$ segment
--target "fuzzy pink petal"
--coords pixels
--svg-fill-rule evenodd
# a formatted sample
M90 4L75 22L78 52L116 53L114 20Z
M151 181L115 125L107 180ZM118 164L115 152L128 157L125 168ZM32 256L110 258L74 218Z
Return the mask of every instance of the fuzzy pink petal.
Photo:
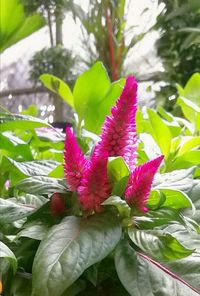
M147 212L148 210L146 207L146 203L149 195L154 177L164 157L162 154L161 156L160 156L141 165L135 168L133 172L131 174L128 181L127 187L125 193L125 199L129 205L132 205L136 207L139 211L143 212Z
M76 191L78 187L79 186L85 170L87 164L87 160L85 159L83 154L77 143L76 139L72 132L70 128L67 128L66 131L65 147L64 154L64 170L66 179L70 190L72 191Z
M135 118L137 107L136 105L137 101L137 82L133 76L129 76L126 80L126 83L120 97L117 101L115 106L111 109L111 115L106 117L102 130L101 140L97 145L94 153L97 155L101 155L101 153L108 153L109 156L122 156L131 170L134 168L136 160L136 141L137 143L136 134L136 127Z
M97 212L101 211L101 203L106 200L109 196L111 192L107 174L107 167L108 155L104 154L100 156L101 157L93 155L89 165L88 164L87 170L84 175L80 185L78 189L78 194L79 200L81 204L85 210L93 211L93 210Z

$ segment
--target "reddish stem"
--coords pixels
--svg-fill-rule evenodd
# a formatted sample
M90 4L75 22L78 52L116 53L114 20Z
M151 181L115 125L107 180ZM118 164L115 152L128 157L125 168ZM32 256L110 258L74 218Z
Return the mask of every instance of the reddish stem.
M118 78L117 69L115 61L115 56L113 40L113 35L111 21L111 13L109 7L107 7L106 12L106 20L108 33L109 41L110 56L112 69L112 74L113 80L117 80Z

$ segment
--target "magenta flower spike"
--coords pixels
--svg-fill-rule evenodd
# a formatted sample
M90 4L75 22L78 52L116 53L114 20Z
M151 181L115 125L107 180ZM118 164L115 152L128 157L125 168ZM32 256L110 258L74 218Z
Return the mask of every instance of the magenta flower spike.
M137 143L136 134L136 127L135 118L137 107L136 105L137 101L137 82L133 76L129 76L126 80L122 93L116 103L116 106L112 107L110 116L107 116L102 128L102 133L100 142L97 145L94 152L95 155L100 155L103 153L108 153L108 156L122 156L131 170L135 167L136 157L136 141Z
M76 139L72 132L70 128L67 128L66 131L65 147L64 154L64 170L66 179L70 190L75 192L80 184L80 183L87 165L87 160L85 159L83 154L77 143Z
M125 199L130 206L134 206L137 209L142 212L147 212L148 210L146 207L146 203L149 195L154 177L164 157L162 154L161 156L160 156L141 165L135 168L131 174L129 178L125 192Z
M93 211L100 212L101 210L101 203L106 200L109 196L111 192L111 191L107 174L107 166L108 156L104 153L103 155L99 156L97 156L93 155L91 160L81 182L81 184L78 189L78 194L79 200L84 209L89 211Z

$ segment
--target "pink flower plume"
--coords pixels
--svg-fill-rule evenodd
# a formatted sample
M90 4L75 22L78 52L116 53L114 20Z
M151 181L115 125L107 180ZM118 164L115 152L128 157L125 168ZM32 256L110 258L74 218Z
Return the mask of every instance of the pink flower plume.
M112 107L111 111L111 115L106 117L106 119L102 128L102 133L100 142L97 145L94 152L96 155L100 155L105 152L108 153L108 156L122 156L131 170L134 168L136 160L136 127L135 118L137 107L136 105L137 101L137 82L133 76L129 76L126 80L126 83L120 97L116 102L116 106Z
M149 195L154 177L164 157L162 154L161 156L160 156L141 165L135 168L131 174L129 178L125 193L125 199L129 205L135 206L139 211L143 212L147 212L148 210L146 207L146 203Z
M83 154L77 143L76 139L72 132L70 128L67 128L66 131L65 147L64 154L64 170L66 179L70 190L72 191L76 191L79 185L84 173L87 164L87 160L85 159Z
M78 192L79 200L85 210L93 211L99 212L101 209L101 203L106 200L109 196L111 192L107 174L107 165L108 157L105 153L100 156L97 156L93 155L91 160L81 182L81 184L78 189Z

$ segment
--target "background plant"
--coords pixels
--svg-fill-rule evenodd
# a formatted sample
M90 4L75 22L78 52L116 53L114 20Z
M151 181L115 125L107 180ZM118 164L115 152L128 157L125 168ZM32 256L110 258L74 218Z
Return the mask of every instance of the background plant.
M45 121L26 115L1 114L1 147L1 175L2 189L0 203L1 219L1 252L3 259L1 263L1 274L5 295L38 295L38 293L49 295L54 291L54 295L108 295L134 295L155 294L155 289L162 295L173 295L176 289L177 295L199 295L199 224L199 193L200 187L199 176L199 144L198 107L198 84L199 74L195 74L184 88L179 87L180 96L177 101L186 117L185 119L172 116L162 108L158 108L158 113L150 109L145 112L137 111L138 155L138 165L161 153L165 155L165 160L154 182L148 202L149 213L136 213L130 220L130 209L123 198L123 190L129 171L120 156L109 160L108 171L114 185L112 195L105 203L103 213L93 215L88 218L82 216L74 195L67 188L62 165L64 135L59 131L51 128ZM93 145L98 139L105 116L110 114L110 108L114 105L122 90L124 79L111 83L103 65L99 62L78 78L73 91L63 82L54 76L45 74L41 78L43 83L66 100L76 110L78 119L77 130L77 140L84 153L89 157ZM64 213L52 213L52 201L57 209L64 206ZM41 284L43 289L37 291ZM142 281L137 279L140 274ZM100 107L103 113L98 113ZM72 260L78 260L78 265ZM193 97L193 104L189 101ZM76 272L72 273L72 266Z

